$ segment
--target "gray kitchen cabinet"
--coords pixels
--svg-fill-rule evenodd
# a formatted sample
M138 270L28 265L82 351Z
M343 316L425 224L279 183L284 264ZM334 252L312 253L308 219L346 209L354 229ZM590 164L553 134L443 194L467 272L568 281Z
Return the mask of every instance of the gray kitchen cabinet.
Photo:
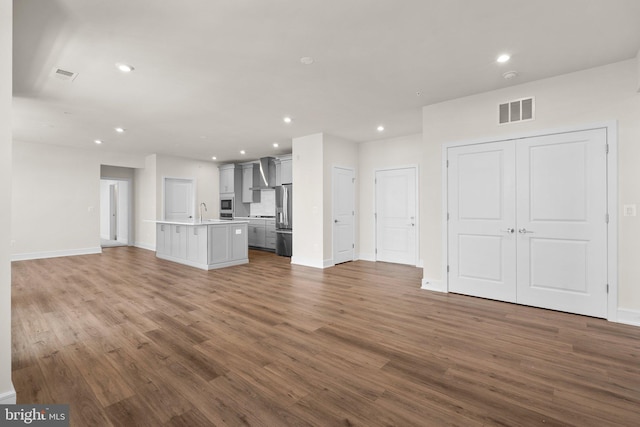
M207 246L208 242L207 229L207 225L202 226L186 227L185 229L187 236L187 260L201 264L205 264L208 262L207 257Z
M235 185L236 165L232 164L228 164L219 166L219 191L221 194L230 193L234 193L235 189Z
M261 191L251 190L259 185L259 165L254 163L252 164L246 164L242 165L242 203L251 203L260 202Z
M292 184L292 160L289 156L289 158L282 158L280 162L280 185L288 184Z
M265 248L276 250L276 231L275 220L269 219L265 221Z
M162 255L171 255L171 226L168 224L157 224L156 252Z
M187 257L187 227L182 225L175 225L171 224L171 241L170 246L171 248L170 253L172 257L186 259Z
M266 243L266 236L265 219L253 219L253 218L249 220L248 231L248 245L254 247L260 248L264 248Z

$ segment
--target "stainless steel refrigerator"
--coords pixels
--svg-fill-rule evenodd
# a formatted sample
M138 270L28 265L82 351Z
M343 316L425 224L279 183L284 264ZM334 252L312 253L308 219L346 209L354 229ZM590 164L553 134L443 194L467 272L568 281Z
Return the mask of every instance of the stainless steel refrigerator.
M276 203L276 252L278 255L292 257L292 186L290 183L285 185L277 186L275 189Z

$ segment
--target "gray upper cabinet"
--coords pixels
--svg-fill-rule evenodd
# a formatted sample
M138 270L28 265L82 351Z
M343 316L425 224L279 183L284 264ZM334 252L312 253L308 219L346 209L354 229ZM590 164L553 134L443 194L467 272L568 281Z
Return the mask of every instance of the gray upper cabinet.
M259 165L255 164L243 164L242 167L242 203L249 203L260 202L260 191L256 191L251 189L257 187L256 183L259 179Z
M289 158L284 158L280 159L280 185L288 184L292 184L292 160L289 156Z
M234 176L236 166L233 164L219 166L220 186L220 194L230 193L234 193L235 189L235 174Z

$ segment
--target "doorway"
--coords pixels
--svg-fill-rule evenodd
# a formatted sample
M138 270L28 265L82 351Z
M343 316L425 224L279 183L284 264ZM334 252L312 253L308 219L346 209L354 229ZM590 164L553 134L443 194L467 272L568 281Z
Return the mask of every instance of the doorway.
M130 181L122 179L100 179L100 235L102 247L125 246L129 245L131 213Z
M446 151L447 245L447 278L449 291L487 298L597 317L607 318L610 299L608 269L609 214L610 206L608 190L608 141L606 128L592 129L486 143L448 147Z
M412 167L380 170L375 171L375 199L376 261L391 262L416 266L417 261L418 221L417 202L417 167Z

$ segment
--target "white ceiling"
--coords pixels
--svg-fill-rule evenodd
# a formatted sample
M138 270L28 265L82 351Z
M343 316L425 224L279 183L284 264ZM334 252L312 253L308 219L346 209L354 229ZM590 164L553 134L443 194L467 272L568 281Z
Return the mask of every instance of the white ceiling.
M421 132L421 106L428 104L633 58L640 47L640 0L360 0L14 0L14 140L55 144L100 150L166 154L206 160L215 154L220 162L243 159L238 150L245 149L247 159L291 151L291 138L321 132L360 142ZM50 74L55 67L78 73L74 82L59 80ZM118 62L134 65L135 71L126 75L115 69ZM508 64L496 64L495 59L502 51L513 55ZM503 72L516 69L518 77L509 81L502 78ZM300 57L314 57L313 65L301 64ZM113 131L118 125L127 129L122 135ZM286 114L294 118L291 124L282 123ZM386 127L383 133L375 131L380 123ZM101 147L94 144L93 139L105 140Z

